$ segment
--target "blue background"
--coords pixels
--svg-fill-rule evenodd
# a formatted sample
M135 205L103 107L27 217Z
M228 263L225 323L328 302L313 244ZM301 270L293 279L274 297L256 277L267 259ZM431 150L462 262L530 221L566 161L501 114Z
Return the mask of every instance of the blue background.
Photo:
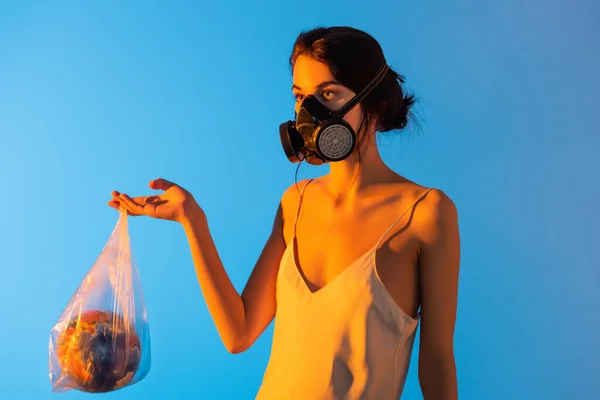
M260 1L234 5L228 2L90 1L4 1L0 3L0 176L3 191L0 237L0 399L89 398L83 393L52 394L46 365L49 331L105 244L119 214L105 205L113 188L134 195L152 194L146 183L156 177L166 177L191 190L208 214L212 234L235 287L242 289L268 235L280 195L294 180L295 167L284 156L277 133L278 124L294 116L288 58L296 34L319 25L351 25L367 31L379 40L391 65L407 77L407 86L420 97L421 129L383 136L380 143L384 160L395 170L416 182L445 190L458 205L463 246L455 349L461 399L597 399L600 313L598 252L600 145L598 122L600 54L600 8L595 1L537 1L323 2L308 0L301 2ZM183 230L175 223L139 218L130 222L133 250L139 266L151 326L153 366L147 378L136 385L101 397L109 399L253 399L269 355L271 327L248 352L233 356L223 348L199 290ZM420 399L415 351L403 399ZM326 173L326 167L302 166L300 179Z

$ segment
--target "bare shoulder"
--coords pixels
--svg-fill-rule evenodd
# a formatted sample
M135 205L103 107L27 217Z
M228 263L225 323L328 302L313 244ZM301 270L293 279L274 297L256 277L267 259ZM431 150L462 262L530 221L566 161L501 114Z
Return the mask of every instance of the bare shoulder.
M430 188L424 199L423 204L424 211L423 216L435 219L458 213L454 202L443 190L435 188Z
M304 187L309 183L310 179L305 179L291 185L285 190L281 198L281 205L285 216L286 212L291 211L295 214L297 208L301 193Z
M457 232L458 228L458 211L454 202L443 190L435 188L430 188L424 197L415 215L419 233L425 244L430 243L437 239L441 235L452 234Z
M404 197L405 196L414 199L417 203L416 212L416 216L420 222L428 224L434 223L440 218L446 218L451 217L457 213L456 207L452 199L441 189L424 186L398 175L397 182L394 182L398 189L393 191Z
M286 189L282 195L280 204L283 221L283 235L286 243L288 243L292 233L293 225L297 212L301 193L304 187L309 183L310 179L305 179L292 184Z

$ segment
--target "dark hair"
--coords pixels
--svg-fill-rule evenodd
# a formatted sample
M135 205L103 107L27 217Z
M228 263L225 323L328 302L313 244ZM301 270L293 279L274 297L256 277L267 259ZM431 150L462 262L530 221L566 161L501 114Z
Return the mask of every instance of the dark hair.
M386 61L380 45L372 36L360 30L349 27L320 27L302 33L297 37L289 61L293 69L296 59L302 54L327 65L335 79L342 85L347 87L357 94L368 85L382 65ZM405 128L408 123L408 119L411 115L410 110L415 101L414 96L405 94L403 86L405 78L390 68L380 83L361 103L366 116L363 122L368 127L373 118L377 118L376 130L382 132Z

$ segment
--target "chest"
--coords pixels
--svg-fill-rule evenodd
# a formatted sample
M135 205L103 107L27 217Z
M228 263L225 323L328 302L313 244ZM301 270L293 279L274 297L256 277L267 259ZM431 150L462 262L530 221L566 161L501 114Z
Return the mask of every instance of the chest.
M291 242L294 236L293 222L284 228L284 235L291 248L297 271L310 291L315 292L331 283L346 269L357 268L357 264L364 261L367 252L374 252L374 257L366 257L374 262L373 268L392 297L403 309L416 310L416 298L418 287L418 255L419 241L415 233L415 227L411 225L410 212L401 217L407 206L402 207L402 202L391 201L386 204L374 204L349 210L337 210L305 200L298 216L296 231L296 242Z

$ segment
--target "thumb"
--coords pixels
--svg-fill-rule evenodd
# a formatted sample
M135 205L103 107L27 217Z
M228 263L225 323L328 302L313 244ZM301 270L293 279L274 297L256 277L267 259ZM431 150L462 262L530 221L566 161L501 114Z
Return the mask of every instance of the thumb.
M174 186L176 186L176 184L162 178L157 178L159 179L152 180L149 184L150 188L154 189L155 190L161 190L165 191Z

